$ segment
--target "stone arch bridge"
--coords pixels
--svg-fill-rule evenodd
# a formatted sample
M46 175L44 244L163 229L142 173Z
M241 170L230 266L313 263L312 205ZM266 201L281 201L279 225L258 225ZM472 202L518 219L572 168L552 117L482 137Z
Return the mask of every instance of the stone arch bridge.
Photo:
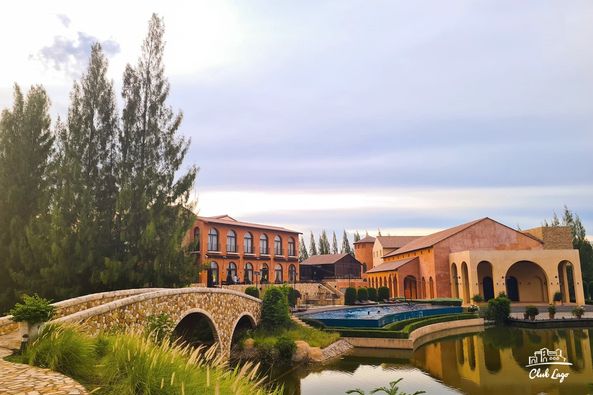
M93 334L114 327L120 327L127 330L143 331L149 316L165 313L171 317L177 327L189 318L196 317L206 321L211 330L214 341L218 342L221 355L226 358L229 356L234 334L240 329L254 327L259 323L261 316L261 301L244 293L227 289L199 288L180 288L176 289L144 289L116 291L83 296L54 304L57 308L57 318L51 322L64 323L80 323L84 330ZM8 317L1 317L0 322L0 330L5 323L5 332L8 327Z

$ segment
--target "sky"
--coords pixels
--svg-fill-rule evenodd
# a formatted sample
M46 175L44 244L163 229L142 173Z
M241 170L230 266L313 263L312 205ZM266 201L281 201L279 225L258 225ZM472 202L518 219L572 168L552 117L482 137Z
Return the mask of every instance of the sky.
M22 1L3 6L0 15L0 108L11 105L13 84L43 84L51 96L53 117L66 115L70 88L86 67L92 42L101 42L110 62L109 74L119 91L125 64L136 62L152 11L165 18L166 33L165 69L171 83L170 104L185 115L179 132L192 139L184 168L194 165L201 167L193 195L200 215L227 214L241 220L283 226L303 232L335 231L340 239L343 230L396 235L424 234L486 216L523 230L538 226L566 205L580 216L589 235L593 235L593 18L593 2L574 0L477 1L407 0L205 1L86 2L61 0L49 2Z

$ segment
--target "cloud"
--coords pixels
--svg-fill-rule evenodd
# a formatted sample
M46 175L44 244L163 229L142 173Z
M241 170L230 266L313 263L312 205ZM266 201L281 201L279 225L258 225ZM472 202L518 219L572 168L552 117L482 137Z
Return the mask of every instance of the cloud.
M112 56L120 52L120 44L113 40L109 40L101 41L97 38L83 32L77 32L77 37L73 39L62 36L55 36L54 41L52 45L43 47L38 53L37 58L43 62L46 66L65 73L76 76L86 66L91 51L91 47L94 43L99 42L107 56Z
M58 14L57 17L64 26L64 27L68 28L70 25L71 20L70 19L67 15L63 14Z

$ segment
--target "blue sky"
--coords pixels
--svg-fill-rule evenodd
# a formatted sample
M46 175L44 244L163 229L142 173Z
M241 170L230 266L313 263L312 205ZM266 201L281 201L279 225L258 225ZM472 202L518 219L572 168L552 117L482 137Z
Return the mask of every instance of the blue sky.
M589 233L593 234L593 88L593 3L589 1L335 1L248 1L148 2L134 6L109 1L92 13L76 2L58 1L50 5L25 2L0 15L0 32L3 36L21 34L20 40L2 40L0 51L12 54L0 64L0 106L10 105L11 83L43 83L51 93L54 114L64 114L72 81L85 66L88 43L98 39L108 46L111 65L110 74L119 87L124 65L135 60L152 10L164 16L167 29L166 67L172 85L170 103L185 114L181 132L193 140L185 165L201 166L195 193L201 215L228 214L240 219L282 225L307 233L325 228L341 233L343 229L396 234L422 234L485 216L525 229L537 226L565 204L580 215ZM26 16L37 29L19 24Z

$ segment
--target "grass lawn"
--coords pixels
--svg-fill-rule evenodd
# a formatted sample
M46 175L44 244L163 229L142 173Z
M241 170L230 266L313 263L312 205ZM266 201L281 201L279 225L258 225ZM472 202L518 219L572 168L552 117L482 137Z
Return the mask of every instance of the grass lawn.
M310 346L324 348L328 346L340 338L340 335L336 332L324 331L313 328L307 328L296 324L287 329L280 329L272 331L268 331L260 328L251 332L246 336L251 337L255 340L256 345L261 344L266 344L273 345L279 337L285 337L295 341L299 340L307 342Z

